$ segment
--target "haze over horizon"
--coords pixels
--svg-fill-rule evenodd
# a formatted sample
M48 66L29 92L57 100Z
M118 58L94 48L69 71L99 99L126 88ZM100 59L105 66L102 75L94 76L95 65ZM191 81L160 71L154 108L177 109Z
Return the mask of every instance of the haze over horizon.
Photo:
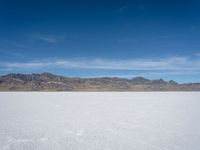
M89 0L85 1L77 0L70 1L58 0L28 0L2 0L0 3L0 75L11 73L34 73L49 72L60 75L67 76L92 77L107 76L114 76L128 78L139 76L152 79L157 79L162 78L168 80L174 80L180 82L200 82L200 45L199 41L200 35L200 3L196 0L187 1L169 0L162 1L156 0L151 1L145 0L136 1L126 0L106 0Z

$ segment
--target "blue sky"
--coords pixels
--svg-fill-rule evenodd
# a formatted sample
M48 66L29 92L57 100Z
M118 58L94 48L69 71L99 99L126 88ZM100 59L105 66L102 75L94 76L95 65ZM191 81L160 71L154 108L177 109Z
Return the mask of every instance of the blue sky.
M68 76L94 77L109 76L116 76L130 78L137 76L142 76L153 79L162 78L168 80L172 79L181 82L200 82L200 9L200 2L197 0L181 0L151 0L114 0L70 0L47 0L0 0L0 74L2 75L13 72L16 73L32 73L51 72L57 74Z

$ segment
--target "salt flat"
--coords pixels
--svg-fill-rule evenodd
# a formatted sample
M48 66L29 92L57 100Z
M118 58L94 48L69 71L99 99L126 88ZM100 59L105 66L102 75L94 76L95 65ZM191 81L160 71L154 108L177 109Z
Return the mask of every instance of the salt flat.
M200 93L196 92L119 92L41 92L0 92L0 150L199 150L200 146L199 142L200 136Z

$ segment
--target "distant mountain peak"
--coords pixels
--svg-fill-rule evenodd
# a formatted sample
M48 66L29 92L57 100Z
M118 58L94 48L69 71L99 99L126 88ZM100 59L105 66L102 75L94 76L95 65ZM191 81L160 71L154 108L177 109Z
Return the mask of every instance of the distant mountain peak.
M46 75L57 76L53 74L48 72L44 72L40 74L42 75Z
M59 76L48 72L44 72L40 74L41 76L52 77L57 77Z
M132 77L131 82L137 84L141 84L142 83L143 84L151 82L150 81L150 80L140 76L134 78L133 79Z
M89 78L69 77L58 76L48 72L46 72L39 74L27 74L13 73L6 75L0 77L0 91L194 91L200 91L200 84L180 84L172 80L166 81L162 79L154 80L150 80L140 76L136 77L132 79L128 79L116 77Z
M170 79L169 84L172 84L177 85L179 83L173 80L171 80Z
M137 76L131 79L134 80L149 80L141 76Z

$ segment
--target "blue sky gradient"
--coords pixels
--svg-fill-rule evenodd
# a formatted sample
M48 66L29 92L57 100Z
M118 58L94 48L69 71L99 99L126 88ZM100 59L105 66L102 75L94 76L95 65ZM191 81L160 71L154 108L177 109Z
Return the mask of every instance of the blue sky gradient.
M153 79L159 78L163 78L168 80L172 79L181 82L200 82L200 4L199 0L166 0L162 1L158 0L134 0L84 0L64 0L0 0L0 73L1 75L13 72L18 73L31 73L50 72L67 76L95 77L106 76L116 76L130 78L137 76L142 76Z

